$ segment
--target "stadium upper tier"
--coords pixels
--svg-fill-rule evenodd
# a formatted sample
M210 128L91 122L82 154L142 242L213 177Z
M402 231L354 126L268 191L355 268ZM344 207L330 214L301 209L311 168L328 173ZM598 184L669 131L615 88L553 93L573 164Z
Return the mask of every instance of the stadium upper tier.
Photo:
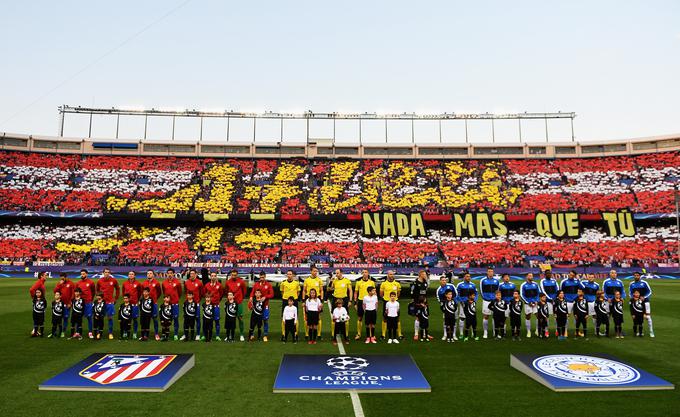
M344 216L377 210L422 212L432 220L455 211L474 209L502 210L512 215L530 215L538 211L578 210L583 213L597 213L602 210L629 209L638 213L656 214L674 212L674 190L680 179L680 152L664 152L628 156L558 159L420 159L402 160L394 159L222 158L127 156L0 151L0 211L83 212L133 214L147 217L152 213L175 213L236 216L275 215L280 218L302 220L316 216L339 215Z
M407 266L421 265L482 266L490 264L501 266L527 266L539 263L587 265L654 265L677 261L677 229L671 226L641 228L634 238L614 238L597 228L586 228L578 239L557 240L538 236L534 230L518 228L510 236L485 239L455 237L449 230L431 229L428 237L372 238L364 237L358 228L298 228L230 227L208 226L199 228L173 227L87 226L57 226L12 224L0 226L0 259L7 261L57 261L69 264L150 265L186 264L190 262L318 264L359 264L363 262Z

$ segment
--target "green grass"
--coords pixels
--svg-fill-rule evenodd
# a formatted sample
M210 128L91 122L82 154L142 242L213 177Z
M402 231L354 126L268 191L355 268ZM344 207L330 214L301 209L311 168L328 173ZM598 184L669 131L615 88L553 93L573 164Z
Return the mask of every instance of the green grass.
M1 279L0 284L0 327L3 336L0 345L0 408L1 416L27 415L117 415L122 416L160 414L172 415L329 416L353 416L352 405L348 394L272 394L272 385L283 353L337 353L337 348L326 341L315 346L279 343L278 304L272 306L272 336L269 343L204 343L112 341L33 339L28 336L31 326L31 305L27 291L32 279ZM677 415L680 399L678 391L555 393L508 366L510 353L606 353L616 356L680 386L680 326L678 302L680 298L680 282L654 281L653 313L656 339L643 338L572 340L559 343L555 340L524 339L520 342L484 340L473 342L448 344L441 341L441 314L432 314L431 327L435 340L429 344L415 343L407 339L400 345L351 343L346 349L349 354L374 353L410 353L432 386L432 392L427 394L361 394L360 398L366 416L405 415L531 415L582 416L595 412L622 415ZM196 353L196 366L165 392L156 394L37 391L40 383L78 362L91 353L99 351L122 353ZM406 336L412 336L413 320L408 316L402 320ZM624 328L631 334L631 322L628 318ZM354 321L350 327L353 335L356 325ZM327 319L323 324L326 337ZM55 283L49 281L48 291Z

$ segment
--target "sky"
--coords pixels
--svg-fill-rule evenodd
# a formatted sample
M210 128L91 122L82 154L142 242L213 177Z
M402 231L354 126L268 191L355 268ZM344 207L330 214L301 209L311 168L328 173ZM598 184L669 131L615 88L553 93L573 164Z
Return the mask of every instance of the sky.
M437 113L442 112L577 112L573 130L577 141L620 139L680 133L680 3L676 1L581 1L559 2L533 1L453 1L233 2L206 0L124 1L111 2L45 1L3 3L0 50L0 132L57 135L59 104L106 107L221 109L240 111L393 112ZM67 120L65 136L87 135L87 122L77 117ZM96 118L92 136L112 137L115 121ZM513 122L497 125L498 141L516 141L517 125ZM564 122L551 123L551 140L570 140L570 127ZM526 140L543 140L545 129L541 123L524 127ZM192 139L196 134L195 120L178 125L178 139ZM125 120L121 137L139 137L139 120ZM472 140L486 140L490 129L486 124L470 126ZM167 122L154 121L152 139L169 136ZM461 125L447 126L444 142L460 140ZM257 135L276 137L280 129L264 122ZM220 140L224 125L205 126L211 139ZM381 126L364 125L364 135L380 138ZM403 138L411 128L396 122L391 131ZM328 137L329 125L314 126L313 136ZM417 136L434 136L432 125L418 126ZM245 138L248 127L233 122L232 140L238 131ZM343 137L351 137L357 126L342 125ZM286 126L286 136L299 134L300 125Z

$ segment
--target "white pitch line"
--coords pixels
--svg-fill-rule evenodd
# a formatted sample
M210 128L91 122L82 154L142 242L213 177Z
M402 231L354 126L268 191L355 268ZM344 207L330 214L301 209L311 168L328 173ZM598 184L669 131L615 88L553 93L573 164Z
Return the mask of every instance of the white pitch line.
M349 389L349 394L351 399L355 417L364 417L365 415L361 403L358 392L353 389ZM346 352L340 335L337 335L336 338L339 354L346 355ZM331 321L328 326L332 328L332 312L331 307L330 300L327 300L327 304Z

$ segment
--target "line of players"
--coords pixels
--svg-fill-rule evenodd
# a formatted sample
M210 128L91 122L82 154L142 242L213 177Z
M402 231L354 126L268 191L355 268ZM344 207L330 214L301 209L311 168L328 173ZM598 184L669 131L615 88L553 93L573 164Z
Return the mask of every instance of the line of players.
M561 340L567 336L567 317L572 314L577 335L585 337L587 333L587 318L592 317L599 336L602 325L608 336L610 315L614 319L616 337L622 337L623 304L626 294L623 284L612 270L601 291L593 276L582 282L573 271L559 284L548 270L538 284L530 272L518 290L507 273L499 281L490 267L478 287L471 282L469 273L464 274L462 282L455 286L443 275L436 293L444 318L444 340L451 342L458 339L456 333L465 340L478 339L476 305L478 293L483 297L483 339L489 336L489 319L493 318L493 337L505 337L505 319L509 318L513 339L519 339L523 312L527 337L531 337L531 316L537 315L536 335L548 337L549 317L555 315L556 333ZM244 340L244 299L251 314L248 338L267 340L269 328L269 302L274 296L273 288L263 271L247 297L248 285L234 269L223 286L218 280L216 272L211 273L209 282L204 285L195 271L190 271L189 278L182 283L171 267L162 283L156 280L154 271L148 270L146 280L139 282L131 270L123 284L123 301L118 311L122 338L136 338L141 318L141 340L149 339L151 322L156 340L169 340L171 324L175 340L220 340L220 301L225 298L225 341L234 341L236 324L240 330L240 341ZM362 326L366 325L366 343L376 343L375 331L379 296L382 301L382 340L388 335L388 343L398 343L402 337L399 302L401 286L395 279L393 271L388 272L386 280L378 287L365 269L352 290L352 284L338 268L325 289L317 267L313 267L301 288L294 271L287 271L287 278L279 286L282 298L282 340L298 340L298 301L302 298L305 336L309 343L316 343L321 333L324 289L332 302L331 333L348 339L349 329L346 324L353 303L357 313L357 341L361 338ZM63 274L55 288L55 299L52 303L52 331L48 337L64 337L71 317L70 337L82 338L82 319L87 319L90 338L100 338L104 330L104 319L108 319L108 338L113 339L115 304L121 292L117 281L107 268L96 284L88 278L86 269L80 271L80 280L74 283ZM414 340L429 341L429 309L427 301L428 277L426 271L421 271L411 287L412 300L408 307L409 314L414 315ZM637 271L628 289L633 295L630 306L635 336L642 336L643 318L647 319L650 337L654 337L650 308L651 288ZM33 300L33 336L42 336L44 332L45 294L45 274L41 273L29 292ZM179 333L180 299L183 289L186 297L183 306L184 334ZM162 292L162 304L157 304Z
M483 303L483 338L489 337L489 319L494 321L493 336L500 338L505 337L505 320L510 317L510 326L513 339L519 340L522 316L524 316L527 339L532 335L531 316L536 316L535 335L544 338L549 336L549 321L551 316L555 317L556 336L562 341L568 334L568 317L573 316L575 330L578 337L587 337L588 317L591 317L597 336L609 336L610 319L614 321L616 338L623 338L622 326L624 321L626 292L623 282L617 278L616 270L611 270L601 287L595 280L594 274L588 274L586 280L579 280L575 271L571 271L561 282L553 279L551 270L546 271L540 282L536 282L532 273L528 273L519 288L511 282L509 274L503 274L501 280L496 277L492 268L488 268L486 275L480 280L479 287ZM476 332L476 317L474 303L477 299L477 286L470 281L470 273L463 275L463 281L455 287L443 276L436 294L444 310L444 340L453 341L457 339L456 332L465 338L478 339ZM641 278L641 273L636 271L628 289L630 296L629 309L633 322L633 332L635 336L643 336L643 324L646 317L650 337L654 337L650 303L652 291L648 283ZM470 329L470 336L465 334Z

